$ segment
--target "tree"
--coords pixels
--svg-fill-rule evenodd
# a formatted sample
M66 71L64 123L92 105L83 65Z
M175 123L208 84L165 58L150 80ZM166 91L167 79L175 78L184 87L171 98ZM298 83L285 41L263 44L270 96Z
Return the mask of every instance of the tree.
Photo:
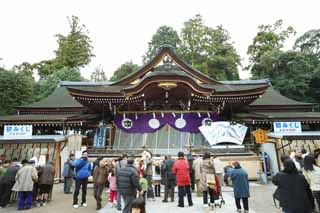
M128 61L130 62L126 62L119 67L114 73L110 80L113 81L117 81L127 76L137 70L139 66L137 64L133 64L132 61Z
M274 51L269 51L260 57L260 63L256 66L260 70L264 71L260 73L262 78L270 78L273 86L278 90L284 95L293 99L303 101L310 101L310 98L308 96L310 84L312 80L312 76L316 67L318 66L314 59L314 56L306 53L295 51L290 51L272 50Z
M50 95L59 84L60 81L79 81L83 80L81 76L80 72L77 68L73 68L65 67L56 71L45 79L39 81L39 94L37 98L37 100L43 99L44 98Z
M320 103L320 66L318 65L317 69L316 69L311 78L311 80L309 84L309 88L307 94L310 98L310 102L311 101L315 102Z
M31 74L27 72L18 71L12 70L6 70L0 67L0 115L10 114L15 112L15 107L26 104L31 103L34 99L35 81Z
M98 82L108 81L107 80L107 79L104 71L102 67L101 66L97 66L99 67L96 67L94 72L92 73L90 77L91 81Z
M145 63L153 58L157 53L159 47L164 44L172 46L176 50L179 46L181 42L177 32L171 27L167 26L164 25L164 26L159 27L155 34L153 35L151 40L148 44L148 50L144 56L143 57L143 62Z
M229 33L221 26L217 26L215 29L204 25L203 20L201 15L196 15L195 17L185 22L181 32L181 46L178 50L178 54L181 55L184 60L192 66L203 72L213 78L220 80L234 80L239 79L238 69L237 68L240 64L240 57L233 46Z
M94 55L92 51L93 51L93 47L91 45L92 42L88 34L89 33L85 26L79 24L79 17L73 16L69 19L70 31L67 36L60 34L55 35L58 39L58 46L59 44L58 50L55 51L56 55L55 62L59 68L66 67L75 68L79 68L84 66L90 63L91 59Z
M261 78L263 75L263 70L259 69L259 64L262 56L269 51L282 50L283 46L286 39L295 34L294 28L290 26L283 30L283 20L278 20L272 25L262 25L258 26L259 33L254 37L253 42L248 48L247 54L249 55L249 59L250 63L247 69L251 69L251 72L254 78Z
M294 45L294 49L299 51L316 55L319 60L320 58L320 29L314 29L305 33L296 40Z

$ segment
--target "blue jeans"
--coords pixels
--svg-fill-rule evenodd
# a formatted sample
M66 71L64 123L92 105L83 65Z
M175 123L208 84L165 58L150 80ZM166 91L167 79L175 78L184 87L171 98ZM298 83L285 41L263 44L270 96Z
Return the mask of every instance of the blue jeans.
M70 193L72 184L72 178L66 178L65 176L64 181L64 193Z
M30 209L32 204L33 196L33 192L31 191L22 191L20 192L19 190L18 195L18 207L19 211L21 209Z
M147 194L147 198L152 198L156 197L154 195L154 193L152 185L152 175L147 175L146 177L148 184Z

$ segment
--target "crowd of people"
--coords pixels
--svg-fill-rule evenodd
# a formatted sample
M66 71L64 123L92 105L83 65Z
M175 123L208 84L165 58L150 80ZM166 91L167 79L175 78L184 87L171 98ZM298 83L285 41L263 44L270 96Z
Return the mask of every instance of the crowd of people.
M201 157L199 156L195 157L190 154L186 156L183 152L179 152L176 160L170 155L165 156L164 159L153 158L151 152L145 150L140 158L124 155L117 159L97 158L92 167L88 159L87 151L83 151L80 159L75 160L73 153L65 163L63 174L65 179L64 186L64 193L69 195L73 178L75 181L75 187L73 195L73 208L79 208L78 197L81 188L82 194L80 206L87 207L86 198L87 186L89 178L92 174L94 185L94 197L96 201L96 210L102 209L102 195L107 186L109 193L108 207L115 208L125 213L130 212L146 212L145 206L146 202L154 202L157 197L161 197L161 184L164 189L162 203L175 202L175 188L177 188L178 193L178 207L185 207L184 199L186 196L188 206L193 206L192 191L196 192L198 196L203 196L203 207L215 206L215 201L219 198L223 181L223 170L219 158L212 158L210 153L206 153ZM238 162L234 162L233 166L229 166L225 175L229 176L233 182L236 206L239 212L241 209L240 200L242 199L244 206L244 212L248 212L248 203L249 191L248 176L245 170L243 170Z
M49 194L51 193L54 181L55 170L54 165L52 161L48 161L46 165L39 166L35 157L30 160L22 160L20 164L15 158L13 161L7 160L3 160L3 161L0 167L0 208L6 208L10 201L12 193L13 192L17 193L18 201L18 210L30 209L33 205L41 207L41 206L45 206L49 198Z
M73 207L76 209L80 207L87 207L87 187L89 182L93 181L93 194L96 201L96 210L103 208L103 194L107 189L109 197L107 205L125 213L132 212L146 212L146 202L154 202L156 198L161 197L161 188L164 189L162 203L175 202L175 188L177 192L178 207L185 207L185 197L187 197L187 206L193 206L192 191L196 192L197 196L203 197L203 204L204 208L211 206L214 207L216 202L221 194L221 185L223 182L223 170L219 158L214 158L208 153L204 153L204 155L195 157L190 154L186 155L182 152L178 152L176 160L170 155L165 156L164 159L156 158L152 157L152 153L145 150L140 158L136 158L125 154L119 158L113 159L99 157L92 164L88 158L88 151L83 151L80 159L75 159L75 155L72 152L64 164L62 174L64 178L64 185L63 190L65 194L73 194ZM35 206L45 206L50 197L54 183L55 169L53 162L49 161L44 166L39 166L36 157L29 160L24 160L20 163L15 161L4 160L0 167L0 207L5 209L10 201L12 192L18 192L18 210L29 209ZM248 177L247 173L243 170L238 162L233 162L233 166L228 167L225 175L229 176L233 182L234 192L237 209L241 211L240 199L242 199L245 211L248 212L248 202L249 192ZM78 198L81 191L81 199L79 203Z
M279 172L272 178L272 182L277 186L277 188L274 194L274 199L279 202L279 207L286 213L296 213L305 212L303 213L319 212L319 209L315 210L317 209L315 203L317 203L318 208L320 207L320 165L319 163L320 149L316 149L313 154L309 153L304 149L297 149L289 156L282 156L281 161L282 161L283 169Z

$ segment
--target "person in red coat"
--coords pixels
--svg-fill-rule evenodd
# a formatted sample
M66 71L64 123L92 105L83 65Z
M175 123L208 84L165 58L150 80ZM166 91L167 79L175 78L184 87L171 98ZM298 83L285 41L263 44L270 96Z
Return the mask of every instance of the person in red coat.
M189 207L193 205L191 191L190 189L191 181L189 173L189 164L187 160L185 160L183 152L178 152L178 158L174 164L172 170L173 172L176 176L176 180L178 187L178 195L179 199L178 203L178 207L184 207L184 197L186 193L187 195Z

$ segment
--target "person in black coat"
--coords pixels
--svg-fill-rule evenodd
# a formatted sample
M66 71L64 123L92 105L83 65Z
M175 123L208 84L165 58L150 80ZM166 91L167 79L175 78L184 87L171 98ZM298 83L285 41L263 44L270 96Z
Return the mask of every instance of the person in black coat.
M162 173L162 180L165 187L164 198L165 199L161 202L168 202L168 197L170 193L171 202L174 202L174 189L176 185L176 178L174 172L173 174L172 168L175 162L176 161L172 159L171 154L170 156L169 154L163 162L161 167Z
M11 195L12 191L12 188L15 183L15 178L17 173L20 168L20 166L15 163L11 163L10 167L7 170L0 180L0 208L6 207L10 200Z
M131 209L131 205L133 201L136 196L137 191L138 191L142 194L142 189L140 185L139 180L137 169L133 166L134 160L132 159L128 159L127 162L127 166L120 169L117 174L117 179L116 181L117 185L117 189L120 193L124 200L124 205L123 213L129 213Z
M278 187L275 193L276 197L279 199L280 205L285 213L311 213L315 207L314 203L314 199L309 185L303 174L299 173L296 167L294 162L290 159L285 159L283 162L284 169L276 174L271 181Z

